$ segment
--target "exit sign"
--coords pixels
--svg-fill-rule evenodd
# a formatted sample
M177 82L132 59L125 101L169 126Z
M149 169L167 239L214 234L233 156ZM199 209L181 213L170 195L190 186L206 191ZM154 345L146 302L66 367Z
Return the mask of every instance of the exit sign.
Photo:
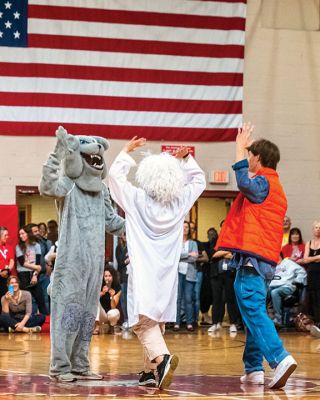
M225 184L229 183L229 171L225 170L215 170L209 172L209 182L213 184Z
M166 152L170 154L174 155L179 148L183 146L175 145L162 145L161 148L161 152ZM194 157L195 157L195 147L193 146L186 146L190 154Z

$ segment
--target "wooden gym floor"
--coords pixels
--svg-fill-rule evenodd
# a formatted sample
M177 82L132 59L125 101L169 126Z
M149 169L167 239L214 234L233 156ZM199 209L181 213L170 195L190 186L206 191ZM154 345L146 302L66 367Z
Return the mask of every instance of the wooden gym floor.
M165 391L143 389L137 386L138 378L137 374L142 368L141 348L136 337L127 332L111 335L94 336L91 345L91 366L93 371L103 373L106 378L102 381L80 382L69 384L60 384L50 381L48 373L50 350L50 339L48 334L0 334L0 399L13 400L45 399L49 398L62 400L71 399L151 399L227 399L231 400L242 399L287 400L320 399L320 340L305 334L293 333L280 333L285 345L298 361L298 367L283 390L273 391L263 386L241 385L239 379L242 373L242 355L244 343L244 334L240 333L231 338L226 327L220 333L209 335L204 327L192 333L182 331L178 333L166 332L166 340L170 350L179 356L180 362L170 389ZM270 367L266 366L266 377L271 375Z

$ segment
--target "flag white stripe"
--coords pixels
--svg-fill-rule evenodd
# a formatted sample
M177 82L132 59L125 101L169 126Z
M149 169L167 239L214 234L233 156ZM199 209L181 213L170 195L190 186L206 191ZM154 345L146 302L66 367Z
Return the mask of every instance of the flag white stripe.
M18 49L14 48L6 48L6 52L0 52L0 62L25 63L32 63L36 61L39 63L66 65L100 66L120 68L130 68L181 71L220 72L243 73L243 59L194 57L140 54L119 53L91 51L75 50L43 49L39 48L22 48Z
M194 43L238 45L244 45L245 35L243 31L235 30L223 30L183 28L154 26L149 26L122 24L104 23L73 21L38 19L29 18L28 32L34 34L43 34L105 38L141 40L152 40L172 42Z
M60 6L90 8L118 10L136 11L155 12L175 14L180 14L229 17L244 17L246 12L246 6L244 3L234 4L236 3L216 2L209 3L209 1L203 2L198 1L166 0L157 1L147 0L106 0L35 0L29 0L29 4L40 5Z
M37 19L29 19L29 33L74 36L121 39L142 40L158 40L172 42L217 44L238 45L244 45L244 32L236 30L231 30L227 31L223 30L183 28L151 26L148 26L147 30L145 26L136 25L87 22L84 26L84 23L79 21L57 21Z
M175 84L163 84L141 83L127 82L105 81L79 80L71 79L35 78L0 77L0 87L2 92L42 93L69 94L81 95L112 96L146 98L198 100L208 100L241 101L243 96L243 87L221 86L181 85Z
M0 119L4 121L18 121L31 122L35 121L48 122L72 123L89 124L144 126L167 127L202 128L232 128L240 126L241 120L241 115L237 114L190 114L162 112L149 112L101 110L47 107L14 107L0 106Z

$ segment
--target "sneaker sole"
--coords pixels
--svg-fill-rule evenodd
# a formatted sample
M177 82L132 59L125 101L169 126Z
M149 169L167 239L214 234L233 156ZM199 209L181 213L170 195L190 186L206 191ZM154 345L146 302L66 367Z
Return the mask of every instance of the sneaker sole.
M264 385L264 379L256 380L257 381L247 379L242 376L241 378L240 376L240 380L241 384L252 385Z
M167 389L171 384L174 372L177 367L179 362L179 358L175 355L172 355L169 361L169 366L167 370L165 372L161 382L159 382L159 389Z
M147 382L139 383L139 386L145 387L149 387L152 388L156 387L156 382L154 381L145 381Z
M50 376L50 380L57 382L64 383L71 383L76 381L77 379L75 377L72 379L63 379L58 376Z
M102 380L104 379L103 376L99 377L91 377L87 376L75 375L75 379L78 380Z
M287 381L290 376L295 370L297 368L297 364L291 364L288 368L283 374L278 381L269 384L268 387L271 389L278 389L284 387Z
M255 382L253 381L247 380L243 381L240 379L241 384L252 385L257 385L255 386L264 385L264 381Z

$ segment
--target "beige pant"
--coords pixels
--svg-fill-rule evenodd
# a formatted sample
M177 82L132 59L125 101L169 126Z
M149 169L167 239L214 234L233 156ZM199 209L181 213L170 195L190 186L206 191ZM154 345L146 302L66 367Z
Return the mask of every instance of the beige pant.
M156 357L166 354L170 354L163 337L165 330L165 323L159 323L143 315L139 315L139 322L132 328L137 336L143 347L144 353L144 367L146 371L155 369L157 364L154 361Z
M110 326L115 326L120 318L120 311L117 309L112 309L110 310L106 313L100 303L97 312L96 321L98 321L101 323L106 323L112 325Z

